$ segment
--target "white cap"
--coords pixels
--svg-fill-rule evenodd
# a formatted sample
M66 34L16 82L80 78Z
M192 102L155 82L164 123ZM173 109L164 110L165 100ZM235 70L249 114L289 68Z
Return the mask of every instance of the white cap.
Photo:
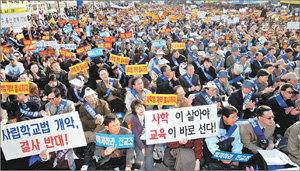
M73 79L70 81L69 82L75 86L82 87L83 87L84 83L84 77L82 76L78 76L78 77Z
M160 58L158 61L158 64L162 65L167 64L170 62L168 60L164 58Z
M188 25L184 26L189 29L190 29L192 28Z
M218 49L217 54L223 56L224 55L224 51L220 50L219 51Z
M200 35L196 37L196 39L200 39L204 38Z
M82 98L84 98L91 95L96 94L97 94L95 91L90 88L86 88L85 91L84 97Z
M186 39L188 38L187 35L182 35L184 36L181 38Z
M205 52L203 51L199 51L198 54L200 57L204 57L205 56Z
M179 35L184 35L184 32L180 32Z
M215 47L216 46L215 43L211 43L207 46L210 47Z
M157 28L154 27L152 27L150 28L155 30Z
M217 88L217 87L214 82L210 81L211 82L207 82L207 84L203 87L206 88Z
M186 73L185 67L186 69L187 64L185 63L181 63L179 66L179 72L182 76L183 75Z
M196 45L193 45L191 48L191 50L196 50L197 52L198 49Z
M192 38L191 38L187 40L191 41L195 42L196 41Z
M244 68L243 65L239 64L236 63L236 65L235 63L233 67L235 75L239 75L243 72Z
M156 53L156 55L165 55L165 54L162 50L158 50Z

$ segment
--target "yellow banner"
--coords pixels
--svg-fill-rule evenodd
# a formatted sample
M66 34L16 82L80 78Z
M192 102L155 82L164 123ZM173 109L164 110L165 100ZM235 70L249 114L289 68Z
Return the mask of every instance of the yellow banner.
M23 34L19 34L16 36L19 41L21 39L25 37L24 36Z
M112 54L110 54L109 62L121 64L128 64L130 60L130 58L129 57L125 57L119 56Z
M146 105L156 105L160 104L165 105L176 105L177 101L177 95L171 94L146 94Z
M172 43L171 45L172 49L184 49L185 47L185 43Z
M87 63L88 62L84 62L77 64L73 66L69 67L69 69L72 74L76 74L80 72L80 71L84 71L89 69L89 67Z
M27 94L29 94L29 82L2 82L0 83L1 87L1 94L3 94L7 93L12 95L16 95L20 93Z
M1 9L1 14L12 14L21 13L25 13L26 11L26 9L24 8L3 8L5 9Z
M139 65L126 65L125 68L126 75L130 75L141 74L148 74L148 65L146 64L141 64Z

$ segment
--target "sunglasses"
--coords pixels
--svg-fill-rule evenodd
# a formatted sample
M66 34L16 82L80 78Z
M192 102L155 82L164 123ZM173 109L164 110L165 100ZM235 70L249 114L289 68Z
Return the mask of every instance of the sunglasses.
M289 94L293 94L293 91L285 91Z
M267 117L269 118L263 117L264 118L265 118L269 120L271 120L275 118L275 116L271 116L273 117Z

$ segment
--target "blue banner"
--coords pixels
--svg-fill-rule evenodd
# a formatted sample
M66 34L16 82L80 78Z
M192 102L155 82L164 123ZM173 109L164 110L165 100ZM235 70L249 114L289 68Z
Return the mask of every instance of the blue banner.
M120 148L133 148L134 146L134 135L131 134L127 135L113 135L107 134L95 133L95 144L99 146L108 147L114 146L115 147L119 149Z
M100 32L100 37L109 37L110 36L109 33L105 32Z
M67 35L68 33L73 31L72 26L65 26L64 28L63 26L63 30Z
M239 154L227 152L221 151L216 151L212 157L213 159L224 160L228 160L240 162L246 162L254 155L250 154Z
M89 57L93 58L98 56L102 56L103 54L103 49L101 48L98 48L89 50L88 51L87 53Z
M87 37L91 37L91 26L89 25L90 26L86 26L86 33Z
M69 37L72 37L70 38L74 39L78 44L81 40L77 35L73 34Z
M156 48L158 47L162 47L166 45L166 41L164 40L157 40L159 41L154 41L152 42L152 46Z
M39 53L39 51L45 50L45 47L36 47L36 50L31 50L32 53Z
M83 1L81 0L77 0L77 6L82 6L83 5Z

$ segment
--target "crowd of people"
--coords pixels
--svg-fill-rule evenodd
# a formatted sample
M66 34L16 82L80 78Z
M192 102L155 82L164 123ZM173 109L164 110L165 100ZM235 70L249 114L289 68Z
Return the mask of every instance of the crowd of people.
M108 170L116 168L130 170L135 168L143 170L153 170L156 161L153 154L158 153L155 149L157 145L146 145L144 111L217 104L218 116L218 136L167 143L165 147L161 144L161 162L171 170L197 170L204 169L215 170L222 169L239 170L243 169L254 170L257 165L259 169L268 169L258 150L266 150L279 149L288 155L292 161L300 166L300 131L299 110L300 104L299 93L300 59L299 29L287 29L287 22L298 20L295 9L266 6L205 6L141 4L133 8L124 9L108 8L102 9L93 5L66 8L58 14L33 14L29 17L30 27L24 27L21 33L15 33L12 28L8 28L1 33L1 46L10 48L9 52L2 55L0 74L0 82L29 82L29 94L1 94L1 125L77 111L80 117L88 146L48 153L45 149L38 155L39 160L31 163L31 156L7 161L1 152L1 169L80 169L84 167L88 169ZM73 53L69 59L63 56L52 46L46 46L45 50L54 50L54 53L42 55L31 50L24 42L28 40L42 41L46 35L50 38L46 41L55 41L59 44L76 44L77 49L89 45L95 50L100 42L107 42L106 37L115 38L110 40L111 48L103 48L103 55L91 57L85 52L79 54L75 49L69 51ZM134 134L134 148L119 149L108 147L95 146L95 132L115 135ZM148 64L148 74L126 75L125 64L110 63L110 54L131 58L128 65ZM145 100L146 94L177 94L177 104L173 106L155 105L146 105ZM210 157L218 150L241 154L255 154L247 163L226 160L217 160ZM69 67L86 61L90 69L72 75ZM159 47L154 47L151 42L165 39L166 45ZM186 43L182 49L173 49L172 43ZM132 38L122 39L120 34L132 32ZM66 33L64 27L72 26L73 31ZM206 11L204 18L199 17L197 12ZM79 39L74 38L75 28L82 28L76 35ZM91 33L87 34L86 26L91 26ZM18 34L23 34L24 38L18 39ZM77 157L68 158L69 154ZM240 118L240 125L236 122Z

